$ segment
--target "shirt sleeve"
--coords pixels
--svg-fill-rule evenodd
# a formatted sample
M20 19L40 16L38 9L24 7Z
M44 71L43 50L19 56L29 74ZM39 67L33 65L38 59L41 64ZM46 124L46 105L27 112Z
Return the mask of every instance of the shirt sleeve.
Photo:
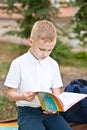
M14 61L11 63L11 65L7 75L4 85L8 87L14 88L18 88L18 87L20 83L21 78L20 73L20 64L19 66L18 62Z
M54 69L55 67L54 71L54 75L52 84L52 88L56 88L63 87L63 84L60 72L58 63L57 62L55 66Z

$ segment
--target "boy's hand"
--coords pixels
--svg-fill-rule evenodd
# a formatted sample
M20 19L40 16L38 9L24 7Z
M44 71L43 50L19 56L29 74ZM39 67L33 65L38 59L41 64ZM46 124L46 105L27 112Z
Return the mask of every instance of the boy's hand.
M35 92L27 91L23 93L23 95L24 99L30 102L35 98L36 94Z
M57 112L58 111L54 111L46 110L42 112L45 114L56 114Z

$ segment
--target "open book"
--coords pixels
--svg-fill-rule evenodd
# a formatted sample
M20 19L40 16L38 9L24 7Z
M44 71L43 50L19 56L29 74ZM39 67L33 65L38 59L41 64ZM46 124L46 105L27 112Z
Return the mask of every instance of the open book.
M57 98L54 94L46 92L39 92L38 95L39 100L41 104L42 109L45 110L59 111L63 112L66 111L78 102L83 99L87 97L87 94L83 94L68 92L64 92L59 95L58 96Z

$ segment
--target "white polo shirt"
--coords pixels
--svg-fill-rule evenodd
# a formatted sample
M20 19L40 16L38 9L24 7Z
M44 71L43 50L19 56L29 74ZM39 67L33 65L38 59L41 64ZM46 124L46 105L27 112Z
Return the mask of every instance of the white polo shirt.
M56 61L49 56L43 60L40 61L38 60L28 51L28 52L17 58L12 61L14 62L12 62L8 73L4 84L5 86L13 88L17 88L17 91L20 93L22 93L27 90L28 91L34 91L32 92L39 91L46 91L51 92L51 89L54 88L62 87L63 86L59 69L59 67ZM32 102L24 101L25 100L18 101L16 102L17 106L24 106L39 107L40 105L39 101L37 97L37 95L34 100Z

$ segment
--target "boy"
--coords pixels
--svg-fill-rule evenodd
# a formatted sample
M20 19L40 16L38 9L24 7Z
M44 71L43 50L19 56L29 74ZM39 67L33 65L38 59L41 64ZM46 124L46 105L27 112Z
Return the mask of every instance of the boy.
M19 129L22 130L71 130L71 129L66 122L61 116L58 112L50 111L42 111L39 101L35 92L40 91L51 92L55 94L56 95L60 94L61 90L60 88L63 86L62 82L58 65L56 61L54 60L49 56L53 49L56 43L57 38L57 34L55 26L49 21L45 20L40 20L35 23L32 29L29 41L30 48L28 52L17 58L13 60L5 82L5 86L7 86L7 94L10 99L15 100L17 105L18 111L18 119Z

